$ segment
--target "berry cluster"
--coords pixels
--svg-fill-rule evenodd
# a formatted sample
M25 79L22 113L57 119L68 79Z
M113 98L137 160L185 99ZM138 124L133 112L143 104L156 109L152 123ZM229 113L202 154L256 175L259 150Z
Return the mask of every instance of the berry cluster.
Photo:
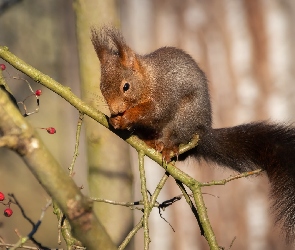
M42 90L40 89L38 89L34 92L28 81L24 80L28 83L29 88L32 93L31 95L27 97L22 101L21 102L17 102L18 105L22 104L25 111L24 117L25 115L25 117L38 112L39 110L39 98L42 94ZM37 99L37 109L35 111L31 112L27 112L27 108L25 104L25 101L31 96L35 96ZM50 134L54 134L56 133L56 129L53 127L50 127L46 128L39 128L45 130ZM0 64L0 70L4 71L6 69L6 65L4 64ZM1 199L1 195L0 197L0 201L2 201ZM15 77L14 79L16 79Z
M9 207L4 210L4 214L6 217L10 217L13 213L13 211L10 207L10 202L11 204L10 200L6 205L3 201L5 200L5 196L1 191L0 194L0 202L6 206L7 206ZM1 68L1 64L0 66Z

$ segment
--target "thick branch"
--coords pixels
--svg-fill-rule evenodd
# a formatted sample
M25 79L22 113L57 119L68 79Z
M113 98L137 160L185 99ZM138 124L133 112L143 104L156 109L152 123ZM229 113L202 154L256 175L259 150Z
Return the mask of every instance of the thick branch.
M73 181L60 166L45 147L40 139L38 135L16 108L3 90L0 90L0 134L5 137L13 136L15 144L10 143L7 145L18 153L44 188L49 194L58 204L69 220L73 229L75 236L84 243L87 249L116 249L114 245L102 226L93 213L92 207L92 203L88 198L84 197Z

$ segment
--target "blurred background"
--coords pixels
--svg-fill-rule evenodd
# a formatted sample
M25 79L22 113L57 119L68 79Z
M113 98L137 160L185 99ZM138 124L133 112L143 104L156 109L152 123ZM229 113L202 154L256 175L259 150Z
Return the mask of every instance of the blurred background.
M295 69L295 2L291 0L127 0L116 1L92 0L79 1L63 0L0 0L0 45L8 46L10 51L34 67L66 86L88 103L105 113L109 112L99 92L99 62L90 42L90 27L105 24L119 26L128 44L139 54L146 54L162 46L176 46L191 54L208 76L213 110L214 128L231 126L256 120L267 120L290 123L295 120L295 85L293 81ZM223 186L208 187L203 189L209 216L219 244L227 249L236 236L232 249L294 249L285 243L279 225L275 225L269 197L269 183L265 176L236 180ZM136 201L141 199L136 152L125 143L89 119L85 118L74 178L77 184L84 187L83 191L92 196L119 201ZM17 100L22 101L31 93L24 79L29 81L34 90L40 89L44 92L40 98L40 112L26 118L35 128L55 126L56 135L51 135L40 129L39 134L66 172L70 165L74 150L76 129L79 113L59 96L28 78L0 59L0 63L5 63L8 68L3 73ZM151 213L150 223L151 249L185 250L190 249L209 249L186 202L181 199L161 213L174 229L160 217L157 208ZM48 196L18 156L4 148L0 148L0 191L6 194L13 193L18 199L27 214L33 221L37 221ZM141 212L122 207L96 203L96 212L118 246L141 217ZM219 180L235 174L227 169L190 159L177 166L200 181ZM13 229L25 236L31 229L30 224L24 219L16 206L12 205L13 217L7 218L0 214L0 235L6 243L16 243L18 238ZM51 210L46 213L45 219L34 238L48 248L63 248L57 244L57 221ZM164 172L161 168L146 158L147 183L149 191L153 192ZM160 202L181 194L172 177L165 186L158 200ZM127 249L143 249L142 229L130 244ZM28 100L28 109L36 109L34 100Z

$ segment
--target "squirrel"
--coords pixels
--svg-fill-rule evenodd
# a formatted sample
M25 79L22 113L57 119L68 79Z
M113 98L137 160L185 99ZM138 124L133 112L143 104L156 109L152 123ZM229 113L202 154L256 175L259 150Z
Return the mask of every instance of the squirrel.
M187 144L197 133L200 139L197 146L188 152L190 156L212 162L239 172L261 169L265 170L271 184L271 196L274 200L273 206L276 216L276 222L282 223L288 242L295 236L295 128L290 125L265 122L255 122L227 128L212 128L212 112L207 80L205 74L191 56L180 49L173 47L162 47L147 55L138 55L128 46L120 32L114 28L104 27L100 29L91 28L91 39L95 50L101 64L101 79L100 88L110 110L111 115L109 119L110 124L116 129L129 130L153 148L162 153L164 161L170 162L172 153L177 156L179 144Z

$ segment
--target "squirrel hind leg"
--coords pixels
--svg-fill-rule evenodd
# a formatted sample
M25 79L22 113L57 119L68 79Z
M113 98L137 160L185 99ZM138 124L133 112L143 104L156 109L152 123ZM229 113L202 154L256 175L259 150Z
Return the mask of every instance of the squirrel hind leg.
M164 147L162 151L162 158L163 162L169 163L170 161L171 163L171 158L175 156L176 156L178 160L179 151L179 147L178 146L174 146L170 148L168 148Z
M166 145L162 140L158 139L156 140L144 140L147 145L155 149L157 152L162 153L162 161L166 163L167 163L171 162L171 158L175 156L178 158L179 152L179 147L175 145Z

